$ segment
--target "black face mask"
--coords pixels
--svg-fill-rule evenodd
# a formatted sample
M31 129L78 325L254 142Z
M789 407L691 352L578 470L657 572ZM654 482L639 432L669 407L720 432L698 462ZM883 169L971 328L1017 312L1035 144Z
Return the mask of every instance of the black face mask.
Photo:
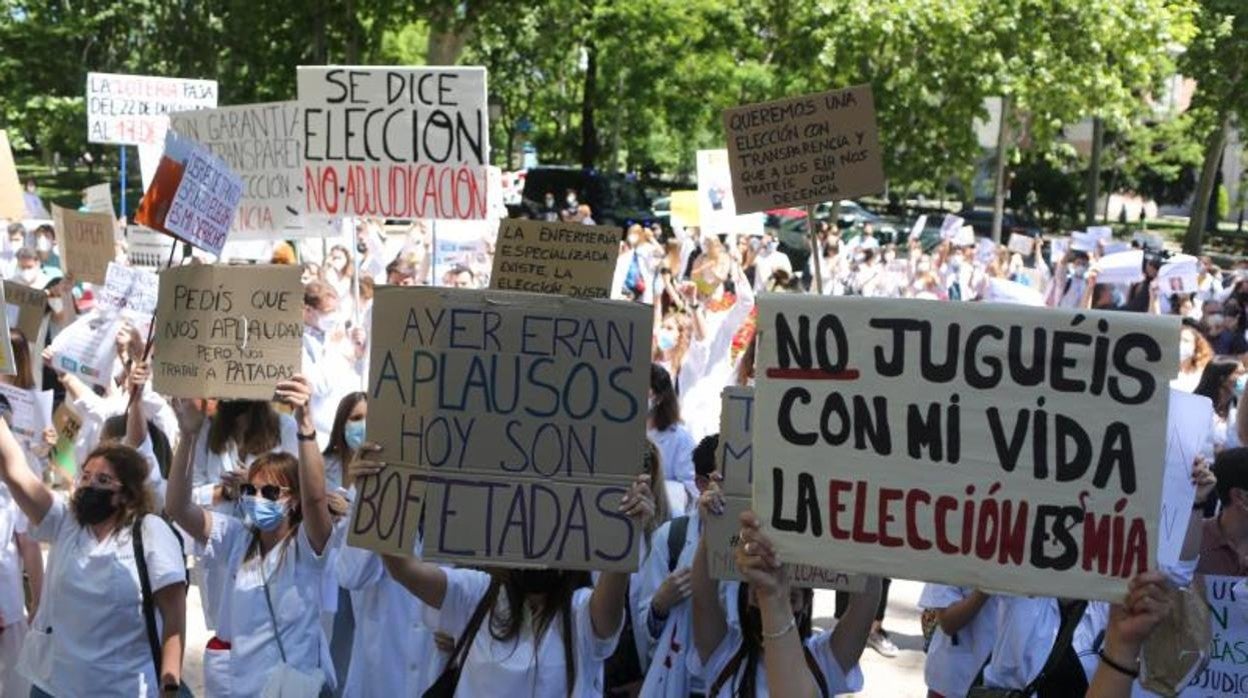
M95 487L82 487L75 494L72 502L73 512L80 525L88 526L100 523L106 520L115 513L117 507L112 500L114 491Z
M543 569L520 569L511 571L511 580L516 584L521 592L525 594L535 594L553 591L561 585L563 572L559 570Z

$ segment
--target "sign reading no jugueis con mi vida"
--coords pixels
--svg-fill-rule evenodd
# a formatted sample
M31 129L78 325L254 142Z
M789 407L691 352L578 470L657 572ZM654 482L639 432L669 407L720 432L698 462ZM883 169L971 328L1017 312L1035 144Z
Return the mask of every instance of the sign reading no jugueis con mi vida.
M1156 567L1170 377L1177 362L1178 319L1131 313L1105 313L991 304L776 295L760 298L760 341L754 427L754 504L785 560L902 578L924 569L924 580L1024 594L1110 600L1121 600L1131 576Z

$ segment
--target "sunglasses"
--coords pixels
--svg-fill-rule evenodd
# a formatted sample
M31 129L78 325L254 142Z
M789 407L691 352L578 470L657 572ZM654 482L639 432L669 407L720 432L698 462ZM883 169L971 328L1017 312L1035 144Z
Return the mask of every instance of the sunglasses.
M238 488L240 495L245 496L256 496L257 494L267 500L276 502L282 494L289 491L289 488L271 484L264 485L259 488L249 483L240 484Z

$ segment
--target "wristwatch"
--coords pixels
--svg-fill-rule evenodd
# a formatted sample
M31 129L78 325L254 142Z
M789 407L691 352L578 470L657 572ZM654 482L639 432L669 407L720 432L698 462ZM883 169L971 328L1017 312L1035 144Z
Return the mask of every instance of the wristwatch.
M315 430L308 434L301 433L297 433L297 437L298 441L305 442L316 441L317 435Z

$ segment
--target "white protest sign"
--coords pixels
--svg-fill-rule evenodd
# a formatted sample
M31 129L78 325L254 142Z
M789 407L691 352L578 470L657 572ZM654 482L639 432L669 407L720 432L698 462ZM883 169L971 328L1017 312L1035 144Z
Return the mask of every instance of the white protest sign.
M87 211L98 213L108 213L115 221L116 215L113 203L110 183L106 182L89 186L83 190L83 204Z
M1158 559L1160 564L1172 566L1178 562L1195 494L1191 479L1191 472L1196 458L1205 446L1212 425L1213 411L1212 402L1206 397L1171 389L1169 397L1165 467L1159 525Z
M1087 234L1092 237L1103 242L1109 242L1113 237L1113 229L1109 226L1089 226L1086 231Z
M90 72L87 77L86 93L88 124L88 143L123 145L150 145L159 147L163 143L167 124L166 115L173 112L217 107L218 88L216 80L202 80L102 73Z
M976 241L976 258L981 264L986 265L990 264L995 258L998 246L994 241L988 238L978 238Z
M302 227L299 220L303 197L300 109L296 101L285 101L234 106L175 113L169 116L172 130L199 143L228 165L240 178L243 184L242 198L230 232L231 240L248 240L299 237L321 234L319 229Z
M726 387L721 396L722 405L717 457L717 469L722 478L724 510L718 515L712 514L704 520L704 534L708 541L708 559L712 578L716 579L741 580L735 564L735 548L738 542L740 514L750 508L753 471L752 432L754 389L745 387ZM790 582L799 587L829 588L845 591L861 591L865 586L865 577L799 563L788 565Z
M371 216L406 219L480 219L488 217L490 198L488 194L489 131L484 67L386 67L372 66L338 67L299 66L297 70L298 98L303 126L303 180L306 213L314 216Z
M159 281L157 274L141 267L128 267L114 262L109 264L105 283L102 289L97 289L97 307L119 315L145 330L156 310Z
M696 154L696 164L699 229L702 235L731 235L762 236L766 217L764 213L737 214L733 191L728 149L698 150Z
M124 321L119 315L95 310L78 318L54 337L50 345L52 356L52 365L55 370L71 374L91 384L104 387L112 383L114 365L116 357L116 336Z
M1132 249L1131 244L1125 241L1111 241L1102 241L1102 251L1104 255L1116 254L1117 253L1126 252Z
M19 388L5 384L0 384L0 412L7 408L13 416L10 422L12 430L22 441L29 443L38 437L42 430L44 421L41 415L41 407L36 401L37 391Z
M1096 279L1097 283L1110 284L1131 284L1143 280L1143 250L1130 250L1105 255L1096 263L1099 271Z
M496 232L497 223L491 220L449 220L436 222L436 233L432 249L435 261L434 265L439 275L444 275L454 266L461 265L472 270L478 287L488 287L494 261L490 249L489 240ZM435 224L430 220L431 227Z
M383 446L377 457L390 464L380 476L359 479L349 540L356 546L410 556L424 510L423 558L471 564L534 565L573 569L636 570L640 533L632 521L618 512L619 499L642 468L650 355L651 310L646 306L623 302L582 300L553 295L446 288L381 286L374 297L374 318L389 318L374 324L370 365L368 439Z
M1054 265L1065 257L1070 248L1071 241L1070 238L1054 238L1050 239L1050 245L1049 262Z
M991 302L1008 303L1038 307L1042 307L1046 305L1044 297L1037 288L1002 278L988 278L983 300Z
M954 246L965 247L975 245L975 236L973 227L969 225L963 225L959 231L952 237L952 242Z
M171 237L145 227L136 225L131 225L126 227L127 256L131 266L151 270L163 269L170 261L173 248L180 243Z
M952 240L960 231L964 224L964 218L951 214L946 214L942 220L940 232L942 240Z
M1157 277L1160 290L1162 294L1189 294L1198 292L1198 285L1197 281L1200 265L1199 260L1194 256L1183 254L1172 255L1160 268Z
M1071 240L1071 249L1078 251L1090 253L1096 252L1098 248L1099 240L1096 236L1083 232L1076 232L1072 233Z
M918 217L913 224L909 234L909 240L919 240L925 227L926 227L928 216L924 214Z
M242 180L225 163L198 144L192 144L175 194L163 223L170 233L198 248L219 256L228 236L230 227L243 193Z
M783 559L887 576L908 577L1019 594L1121 600L1131 576L1155 567L1164 455L1168 381L1177 366L1179 319L1141 314L1079 311L984 303L927 303L911 300L765 295L759 299L759 346L753 446L755 462L768 464L754 479L754 506Z
M1019 233L1011 233L1008 242L1008 249L1012 252L1025 256L1031 255L1034 249L1037 240L1031 236Z

